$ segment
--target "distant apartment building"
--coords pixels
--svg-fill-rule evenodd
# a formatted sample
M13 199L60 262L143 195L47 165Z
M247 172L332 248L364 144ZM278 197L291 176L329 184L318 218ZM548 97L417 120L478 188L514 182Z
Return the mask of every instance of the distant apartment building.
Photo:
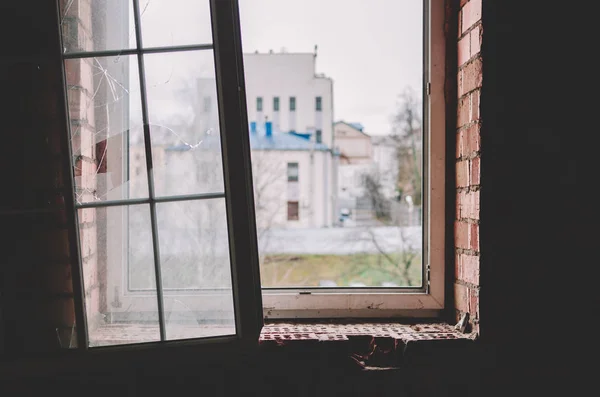
M333 127L333 79L315 73L316 53L269 53L244 53L244 61L247 104L250 127L257 219L258 227L330 227L338 216L335 212L337 196L337 175L336 155L333 149L334 140Z
M363 182L363 178L365 174L369 173L372 167L372 149L371 136L364 132L362 124L342 121L338 121L334 123L334 137L336 149L339 151L339 165L338 172L339 176L338 191L338 197L342 206L354 206L353 201L365 195L365 187Z

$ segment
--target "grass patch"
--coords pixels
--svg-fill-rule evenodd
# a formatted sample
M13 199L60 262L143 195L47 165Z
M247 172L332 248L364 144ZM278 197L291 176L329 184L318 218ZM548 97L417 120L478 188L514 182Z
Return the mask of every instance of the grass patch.
M261 281L263 287L319 287L321 281L333 281L339 286L348 286L352 283L362 283L369 287L381 286L385 282L393 283L399 286L419 286L421 282L421 254L413 254L397 253L388 255L378 254L324 255L298 254L283 254L267 255L261 258Z

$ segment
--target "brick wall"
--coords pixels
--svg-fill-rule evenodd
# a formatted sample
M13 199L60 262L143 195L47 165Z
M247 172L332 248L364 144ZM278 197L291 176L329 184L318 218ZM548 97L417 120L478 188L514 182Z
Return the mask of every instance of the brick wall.
M458 97L457 106L456 169L455 269L454 295L457 318L467 311L470 315L471 323L478 331L479 315L479 287L480 249L479 243L480 181L480 135L481 123L479 109L480 90L482 85L482 61L480 53L480 44L483 31L481 21L482 0L461 0L458 16L458 31L457 54L458 63L457 90Z
M105 107L97 105L106 102L102 82L102 76L97 69L98 61L93 58L67 60L65 64L65 73L67 88L71 135L71 145L75 161L74 173L76 186L76 195L83 201L92 201L95 194L100 195L98 181L100 174L106 172L106 164L101 164L99 159L103 159L105 163L106 133L97 131L97 125L102 125L102 113ZM94 329L101 317L99 313L104 304L101 290L104 272L100 271L99 267L102 262L99 250L102 240L106 214L105 209L87 209L78 211L79 223L80 249L85 290L85 299L88 327L90 331ZM92 14L94 10L91 0L79 0L69 1L61 0L63 46L69 51L94 51L94 42L98 42L100 32L94 28Z

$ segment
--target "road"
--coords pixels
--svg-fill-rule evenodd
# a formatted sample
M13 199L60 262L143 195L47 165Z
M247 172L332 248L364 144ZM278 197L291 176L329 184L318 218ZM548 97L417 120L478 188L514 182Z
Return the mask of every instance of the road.
M270 229L260 238L259 247L261 254L289 253L294 254L338 254L375 253L382 251L388 253L396 252L406 246L410 246L414 249L420 249L422 242L421 227L410 227L380 226L378 227L348 227L301 229Z

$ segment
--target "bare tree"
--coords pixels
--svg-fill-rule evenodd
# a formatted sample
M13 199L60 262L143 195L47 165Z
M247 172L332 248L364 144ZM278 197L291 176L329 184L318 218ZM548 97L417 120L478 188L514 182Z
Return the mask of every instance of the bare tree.
M383 184L380 172L376 168L373 171L363 174L362 181L365 193L375 213L375 216L379 221L386 222L390 220L390 202L384 195L382 191L383 187Z
M402 227L398 227L399 239L399 244L393 248L389 245L375 227L366 227L364 228L358 228L348 236L348 241L354 244L365 244L370 247L369 253L365 253L365 256L375 256L374 260L359 260L354 262L353 266L349 266L347 271L342 278L350 280L361 281L361 277L368 273L379 273L386 276L389 280L397 285L408 286L412 286L416 285L420 282L420 278L414 275L416 267L420 265L421 255L421 248L414 239L414 236L410 236L406 228Z
M422 189L422 128L422 101L414 90L407 86L399 96L398 109L392 119L392 137L396 146L396 153L398 160L398 188L404 194L410 194L415 205L421 205Z

